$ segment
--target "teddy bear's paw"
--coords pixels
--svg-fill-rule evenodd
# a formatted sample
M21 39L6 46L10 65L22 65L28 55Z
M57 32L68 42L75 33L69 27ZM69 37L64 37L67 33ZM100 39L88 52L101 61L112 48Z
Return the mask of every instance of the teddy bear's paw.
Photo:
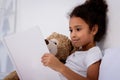
M20 80L16 72L17 71L14 71L12 72L3 79L4 80Z

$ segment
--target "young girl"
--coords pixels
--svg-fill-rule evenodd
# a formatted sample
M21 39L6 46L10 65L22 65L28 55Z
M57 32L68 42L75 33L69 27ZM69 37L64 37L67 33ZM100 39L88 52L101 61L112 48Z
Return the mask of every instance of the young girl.
M103 0L87 0L85 3L79 6L75 7L73 11L71 12L70 17L69 23L70 35L72 43L75 47L79 47L79 51L76 51L68 57L65 64L62 64L54 55L47 53L44 54L42 58L42 61L43 65L47 66L53 69L54 70L58 71L60 74L61 80L98 80L99 70L100 63L102 56L102 54L100 49L97 45L96 47L96 42L99 42L103 37L106 31L106 27L107 19L106 21L107 15L107 5L105 1Z

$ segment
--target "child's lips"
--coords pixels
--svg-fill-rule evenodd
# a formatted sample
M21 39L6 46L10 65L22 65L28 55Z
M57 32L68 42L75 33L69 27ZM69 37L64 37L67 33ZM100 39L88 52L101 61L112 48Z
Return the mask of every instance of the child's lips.
M78 39L74 39L73 41L72 39L72 43L77 43L78 41Z

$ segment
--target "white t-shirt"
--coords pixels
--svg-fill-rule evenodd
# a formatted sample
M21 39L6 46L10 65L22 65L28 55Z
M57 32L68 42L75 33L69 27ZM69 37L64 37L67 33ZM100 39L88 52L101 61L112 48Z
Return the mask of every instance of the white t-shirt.
M86 77L87 75L87 68L92 64L100 60L101 58L102 60L102 53L99 47L97 46L94 47L86 51L77 51L70 55L67 59L65 65L75 72L81 75L82 76ZM61 73L60 76L61 80L67 80Z

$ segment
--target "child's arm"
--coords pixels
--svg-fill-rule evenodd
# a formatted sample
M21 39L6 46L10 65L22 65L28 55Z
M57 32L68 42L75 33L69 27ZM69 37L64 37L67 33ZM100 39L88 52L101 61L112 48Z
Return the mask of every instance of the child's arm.
M62 67L60 73L61 73L66 77L67 77L68 80L98 80L99 70L99 68L100 62L97 62L93 64L88 68L87 73L87 77L86 78L79 75L68 68L69 67L63 66L63 69ZM72 75L72 76L71 77L71 75Z
M50 54L45 54L42 58L42 62L44 65L49 67L52 68L52 69L57 71L64 75L68 80L98 80L99 71L99 67L100 63L99 61L95 63L88 67L87 73L87 77L86 78L81 76L81 75L78 74L73 71L67 67L57 59L54 55Z

